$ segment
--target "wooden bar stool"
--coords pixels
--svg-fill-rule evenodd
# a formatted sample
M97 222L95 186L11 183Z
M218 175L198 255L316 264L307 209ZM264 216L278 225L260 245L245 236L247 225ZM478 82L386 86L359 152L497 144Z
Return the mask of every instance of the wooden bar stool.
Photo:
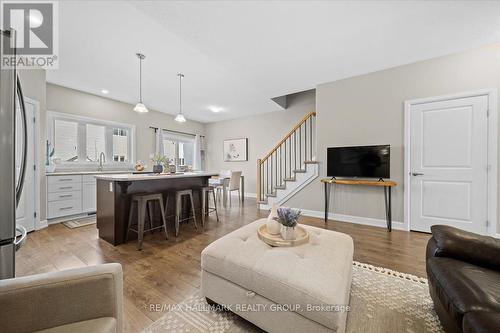
M215 190L213 186L205 186L201 188L201 196L202 208L201 212L202 218L202 226L204 229L205 223L205 219L211 212L215 212L216 214L217 222L219 222L219 220L217 208L217 201L215 193ZM212 194L214 205L214 207L210 207L209 199L210 197L210 193Z
M179 233L179 226L180 222L185 221L192 219L194 220L194 224L196 229L198 229L195 213L193 197L193 191L190 189L186 189L188 190L184 190L176 191L176 200L175 205L176 203L175 216L175 236L177 237ZM190 203L191 207L191 214L193 214L185 218L181 219L182 205L182 200L184 196L189 196Z
M130 206L128 226L126 240L128 239L130 230L138 234L138 244L137 246L138 250L142 250L143 246L143 237L145 232L163 228L165 233L166 239L168 239L168 236L166 223L165 208L163 202L163 198L162 194L140 194L132 196L132 201ZM161 226L154 227L153 220L153 206L156 201L159 205L163 222ZM137 204L138 217L137 222L137 228L133 229L132 222L135 204ZM145 216L147 212L149 218L150 228L145 230Z

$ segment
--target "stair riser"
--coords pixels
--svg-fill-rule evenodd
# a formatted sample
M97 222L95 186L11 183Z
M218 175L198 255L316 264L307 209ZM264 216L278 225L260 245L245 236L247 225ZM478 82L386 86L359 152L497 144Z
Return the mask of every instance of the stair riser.
M266 203L260 205L260 209L269 209L275 203L279 205L283 204L297 193L308 184L318 177L319 173L319 169L318 164L310 164L306 166L307 169L303 172L295 173L295 177L294 181L286 182L286 189L276 189L276 192L269 196L266 196Z

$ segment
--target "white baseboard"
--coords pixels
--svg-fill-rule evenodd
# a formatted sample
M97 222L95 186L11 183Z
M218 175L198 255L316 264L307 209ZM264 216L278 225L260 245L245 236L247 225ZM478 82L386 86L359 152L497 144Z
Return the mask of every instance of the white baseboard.
M82 218L88 217L96 214L88 213L79 213L81 214L77 214L68 216L64 216L57 218L49 219L48 222L49 225L56 224L64 222Z
M255 198L257 197L256 193L244 193L244 196L247 198ZM237 191L233 191L235 192L231 192L231 196L235 197L239 196L238 195Z
M379 219L348 215L329 213L328 215L328 219L337 221L346 222L357 224L373 226L385 228L387 227L386 219ZM306 216L314 217L324 219L324 212L320 211L306 210L302 209L302 214ZM408 231L406 227L403 222L392 220L392 228L394 229Z
M48 227L48 221L46 220L41 220L43 221L39 221L36 223L35 230L40 230Z

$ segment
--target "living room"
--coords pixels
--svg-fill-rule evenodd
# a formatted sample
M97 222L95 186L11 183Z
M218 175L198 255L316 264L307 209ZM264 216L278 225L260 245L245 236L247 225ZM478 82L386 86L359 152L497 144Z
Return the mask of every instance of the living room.
M492 332L500 331L500 232L498 186L498 92L500 80L500 3L486 1L462 2L434 1L282 1L278 2L160 1L41 1L48 7L2 4L3 10L12 12L2 27L5 40L17 37L16 67L3 59L2 85L7 86L1 97L16 95L15 104L3 102L2 109L23 109L1 117L2 134L13 139L0 144L6 163L0 184L7 190L1 202L0 327L5 332L55 331L136 332ZM21 41L16 11L23 11L34 33L45 43L45 35L34 27L49 22L52 28L54 63L30 67Z

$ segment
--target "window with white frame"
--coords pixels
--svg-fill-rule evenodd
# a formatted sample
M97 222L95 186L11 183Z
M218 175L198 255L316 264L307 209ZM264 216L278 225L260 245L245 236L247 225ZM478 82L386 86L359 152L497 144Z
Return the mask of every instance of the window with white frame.
M165 157L173 161L177 167L186 167L188 168L193 166L194 152L194 136L175 133L167 131L163 131L163 149Z
M62 113L48 112L47 125L48 140L54 146L54 154L53 159L59 159L62 164L86 164L97 163L103 153L108 163L133 164L133 150L135 139L135 126L113 122L90 118L81 117Z

